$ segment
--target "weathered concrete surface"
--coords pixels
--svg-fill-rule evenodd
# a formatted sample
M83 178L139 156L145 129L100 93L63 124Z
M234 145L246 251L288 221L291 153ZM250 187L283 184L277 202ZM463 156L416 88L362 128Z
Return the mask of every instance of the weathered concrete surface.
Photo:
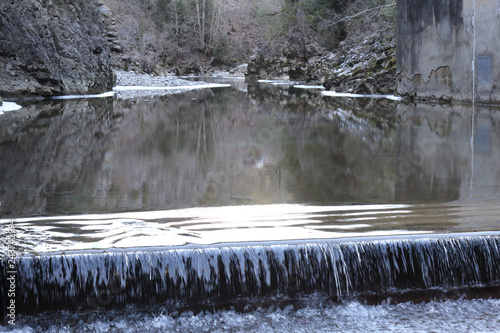
M398 1L397 69L398 93L421 99L451 99L468 103L474 98L479 102L500 103L500 64L496 58L500 52L500 45L497 41L500 34L500 3L492 0L476 0L475 9L473 0L452 0L444 1L422 0ZM487 66L485 79L485 65L478 65L484 58L491 60L491 66Z
M429 0L409 0L405 1L398 1L397 68L398 93L419 98L439 98L472 99L472 44L471 9L461 0L450 0L445 2Z
M111 60L111 52L106 23L107 17L102 5L95 0L87 1L57 0L25 0L21 1L0 1L0 95L6 97L15 96L42 95L46 96L55 95L97 93L110 90L113 85L113 75L110 64Z

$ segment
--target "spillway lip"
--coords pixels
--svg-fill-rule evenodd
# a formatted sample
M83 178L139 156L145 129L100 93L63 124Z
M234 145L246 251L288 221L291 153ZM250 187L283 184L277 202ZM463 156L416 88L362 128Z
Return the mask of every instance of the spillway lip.
M77 250L42 252L37 254L31 253L24 254L21 258L27 258L49 256L80 255L85 254L115 254L124 253L147 252L204 250L209 249L234 248L269 247L278 246L300 246L316 244L338 244L361 243L372 243L390 241L417 241L430 240L453 239L487 237L500 237L500 231L489 231L487 232L446 233L434 234L412 234L381 236L366 236L346 238L313 239L274 241L250 242L218 243L212 244L191 244L174 246L154 247L139 247L117 248L99 249Z

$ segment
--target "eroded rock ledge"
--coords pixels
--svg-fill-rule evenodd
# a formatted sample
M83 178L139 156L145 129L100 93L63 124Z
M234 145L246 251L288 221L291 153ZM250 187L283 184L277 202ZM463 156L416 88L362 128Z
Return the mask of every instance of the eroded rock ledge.
M378 32L359 39L352 38L341 42L338 48L330 52L324 52L318 45L311 43L305 46L308 52L301 51L301 46L296 43L288 42L278 43L261 47L253 57L248 65L247 80L251 82L260 79L288 79L323 85L329 90L334 90L338 92L343 92L369 94L394 94L396 90L396 67L395 36L393 32L387 31L382 33Z
M103 5L96 0L85 1L59 0L31 0L15 1L0 1L0 73L0 95L4 97L27 96L47 96L71 94L92 94L112 90L114 78L111 68L111 50L106 23L107 19L102 10Z

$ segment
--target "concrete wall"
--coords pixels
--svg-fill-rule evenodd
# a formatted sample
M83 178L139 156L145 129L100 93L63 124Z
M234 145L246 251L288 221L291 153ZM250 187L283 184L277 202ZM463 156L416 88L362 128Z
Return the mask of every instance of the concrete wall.
M407 0L398 2L397 68L398 93L424 99L452 99L462 101L472 101L474 86L476 91L477 101L500 103L500 63L496 57L500 57L498 38L500 34L500 0L476 0L476 5L474 10L473 0ZM475 46L475 77L473 81L473 64L474 44ZM475 23L475 44L474 41L474 21Z

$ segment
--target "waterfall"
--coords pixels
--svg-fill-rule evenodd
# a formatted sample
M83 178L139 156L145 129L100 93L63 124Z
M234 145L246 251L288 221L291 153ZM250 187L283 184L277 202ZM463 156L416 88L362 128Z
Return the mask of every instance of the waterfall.
M378 294L398 290L425 290L436 287L447 288L479 287L498 286L500 282L500 236L475 236L471 237L344 242L326 241L307 244L283 245L263 245L201 248L195 249L171 249L151 251L68 254L24 257L18 260L17 305L21 312L44 311L54 309L84 309L90 307L120 306L131 303L150 304L173 301L187 304L195 302L220 302L242 297L271 297L280 295L289 297L318 293L337 298L353 296L364 293ZM0 271L2 281L6 281L6 262ZM6 291L4 283L1 292L3 297Z

